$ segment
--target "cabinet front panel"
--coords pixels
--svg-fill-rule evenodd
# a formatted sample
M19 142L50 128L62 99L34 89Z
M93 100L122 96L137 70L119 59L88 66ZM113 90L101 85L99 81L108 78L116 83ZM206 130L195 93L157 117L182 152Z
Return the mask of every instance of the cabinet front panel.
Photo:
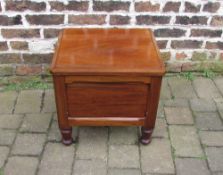
M69 85L68 84L66 92L67 94L68 115L71 117L145 117L146 108L147 104L147 99L149 90L149 86L145 84L140 83L136 84L114 83L76 83Z

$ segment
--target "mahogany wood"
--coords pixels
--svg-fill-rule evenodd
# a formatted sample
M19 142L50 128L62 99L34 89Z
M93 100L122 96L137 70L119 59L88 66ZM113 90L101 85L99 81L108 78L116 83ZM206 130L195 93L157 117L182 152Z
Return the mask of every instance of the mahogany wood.
M151 135L155 125L156 116L158 104L162 77L165 72L164 64L160 58L159 51L151 31L146 29L66 29L61 32L51 67L51 71L53 75L59 127L62 135L62 142L66 145L72 144L72 126L142 126L142 134L140 141L144 144L148 144L151 140Z

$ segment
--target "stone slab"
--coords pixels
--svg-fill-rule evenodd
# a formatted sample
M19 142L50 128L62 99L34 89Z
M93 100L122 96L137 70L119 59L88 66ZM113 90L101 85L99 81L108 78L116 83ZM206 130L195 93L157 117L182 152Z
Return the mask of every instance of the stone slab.
M63 145L60 143L48 143L45 148L41 162L40 161L39 171L38 175L70 175L72 171L72 166L74 157L75 149L73 145L69 146L68 147Z
M0 128L5 129L15 129L19 128L19 127L21 124L23 117L23 115L19 115L7 114L4 114L0 115Z
M31 134L25 133L27 134L18 134L16 138L15 142L12 148L12 154L17 155L40 155L43 149L44 144L46 137L46 135L44 134Z
M157 118L156 121L155 128L153 132L152 137L165 138L167 138L168 137L167 128L166 120L162 118Z
M109 153L108 166L114 168L138 168L140 167L139 160L139 153L138 146L134 145L110 145L109 148Z
M181 77L170 77L172 78L168 78L168 82L169 84L174 97L177 98L196 98L196 94L193 88L190 80L185 79Z
M44 92L41 90L23 90L25 91L21 91L18 97L17 103L15 109L15 113L36 113L40 112L42 93Z
M141 175L141 171L138 169L129 169L131 168L127 169L121 169L113 168L108 170L108 175Z
M190 102L191 109L196 112L213 112L217 111L217 108L213 100L209 99L191 99Z
M110 127L110 133L109 140L109 144L134 144L138 143L138 132L137 127Z
M214 171L223 171L223 149L221 146L220 148L214 147L209 147L205 149L206 154L208 159L208 163L211 170Z
M211 175L211 174L208 169L206 162L203 160L196 159L192 158L178 158L175 160L176 168L177 175Z
M108 128L106 127L80 127L79 130L79 138L78 145L76 153L76 157L79 159L101 159L106 161L107 159L107 151L108 133Z
M219 116L217 112L213 112L211 113L194 113L195 117L196 124L197 128L199 128L201 130L223 130L223 125Z
M6 92L1 92L0 95L0 114L9 114L13 112L15 101L16 99L18 94L16 93L18 92L13 91L10 91Z
M153 139L151 143L147 146L142 145L140 146L141 152L141 164L142 172L144 173L148 173L167 174L174 174L175 171L173 162L171 154L171 147L169 141L166 139Z
M171 142L175 152L174 154L177 156L186 157L201 157L203 156L203 152L200 144L198 134L197 136L196 129L192 126L176 126L173 125L169 127L170 136Z
M171 94L170 89L168 85L167 78L163 78L162 83L160 97L162 99L170 99L171 98Z
M169 124L192 124L194 123L192 114L189 108L181 107L165 107L164 109L168 125Z
M222 77L218 77L214 79L214 81L218 89L221 93L223 96L223 78Z
M206 146L223 146L223 131L219 132L221 131L200 131L199 133L201 140L202 144Z
M221 95L219 91L216 87L214 83L211 79L203 78L196 78L193 82L194 87L196 92L198 95L198 97L203 98L214 98L221 97Z
M107 167L106 169L107 163L105 161L98 159L92 159L90 160L75 160L73 171L73 175L106 175L107 173Z
M36 173L37 168L38 164L38 158L32 157L20 157L14 156L16 157L10 157L8 161L4 170L4 174L7 175L35 175Z
M26 114L26 116L25 116L22 124L20 130L20 132L39 132L39 133L43 132L47 132L47 131L49 127L50 122L52 118L52 113L39 113L35 114Z
M6 161L9 153L9 149L10 151L9 147L4 146L0 146L0 168L2 168Z
M16 131L14 130L10 130L0 129L0 145L7 145L9 146L10 144L11 146L14 140L16 135Z
M43 103L43 107L42 112L56 112L56 106L55 101L54 90L52 89L47 89L49 90L45 90L45 94Z

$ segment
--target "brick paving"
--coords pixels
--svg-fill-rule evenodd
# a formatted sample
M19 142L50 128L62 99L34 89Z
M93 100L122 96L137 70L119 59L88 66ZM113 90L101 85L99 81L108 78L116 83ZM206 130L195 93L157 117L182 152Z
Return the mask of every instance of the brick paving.
M57 124L55 104L53 90L26 90L19 92L0 92L0 174L9 175L52 175L128 175L159 175L163 174L190 175L218 175L223 174L223 77L218 77L213 80L200 77L196 77L194 81L190 81L179 77L165 77L162 89L157 121L151 144L147 146L142 145L138 143L139 131L138 127L73 127L73 137L79 137L78 142L68 147L64 146L59 142L61 138Z

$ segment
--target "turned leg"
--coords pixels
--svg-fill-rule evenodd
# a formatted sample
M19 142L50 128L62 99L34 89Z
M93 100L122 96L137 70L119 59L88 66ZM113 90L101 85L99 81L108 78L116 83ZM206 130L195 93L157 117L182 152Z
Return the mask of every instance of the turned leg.
M141 128L141 133L140 142L145 145L149 144L150 143L152 138L151 137L153 130L154 129L149 129L142 127Z
M144 125L141 129L141 135L140 142L145 145L150 143L152 138L152 133L155 126L156 117L157 113L158 106L160 93L161 83L162 77L153 77L151 80L150 88L150 92L148 98L148 102L146 116L145 115L146 119Z
M66 103L66 93L65 95L66 90L65 89L64 76L53 76L55 93L56 102L57 110L58 123L62 137L62 143L65 145L69 145L73 143L72 134L72 128L73 127L69 126L68 119L67 106L65 105Z
M62 142L64 145L68 145L67 146L72 144L73 143L72 134L72 128L68 128L70 129L60 129L62 137Z

